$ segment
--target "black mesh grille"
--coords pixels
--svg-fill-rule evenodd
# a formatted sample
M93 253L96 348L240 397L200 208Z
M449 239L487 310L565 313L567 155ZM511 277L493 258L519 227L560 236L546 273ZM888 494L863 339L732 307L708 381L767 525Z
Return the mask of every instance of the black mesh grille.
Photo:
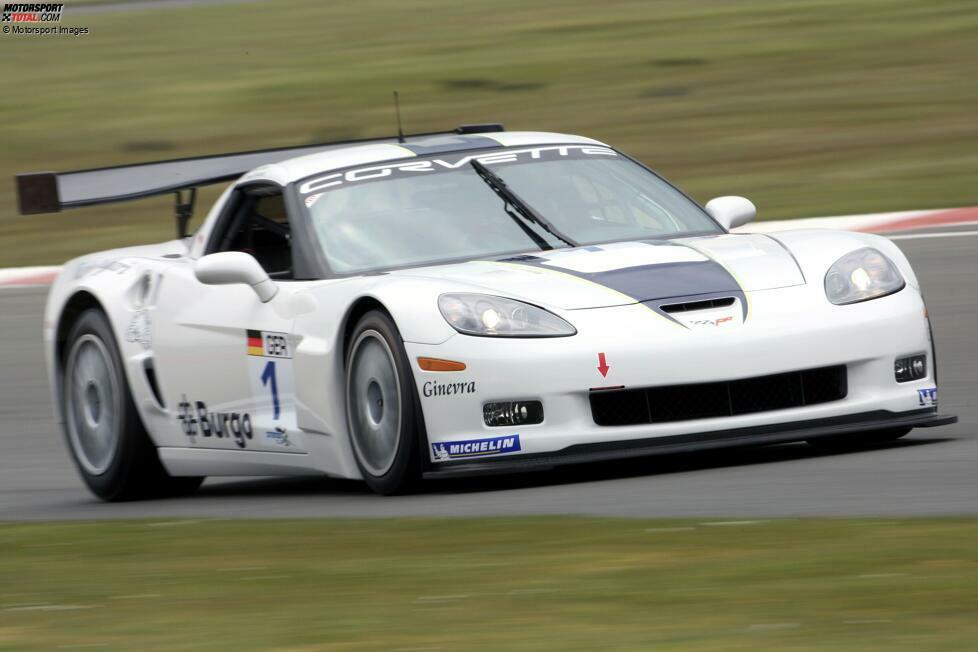
M596 424L604 426L616 426L666 422L737 415L818 404L843 399L847 394L846 366L834 366L731 381L635 389L593 391L590 395L592 416Z

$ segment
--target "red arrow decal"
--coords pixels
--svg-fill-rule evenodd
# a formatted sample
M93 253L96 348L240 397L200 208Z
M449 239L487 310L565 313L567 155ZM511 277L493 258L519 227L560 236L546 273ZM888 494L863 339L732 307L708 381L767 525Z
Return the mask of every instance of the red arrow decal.
M607 364L605 354L603 351L598 354L598 360L599 364L597 368L600 373L601 373L602 377L606 377L609 370L610 370L610 366Z

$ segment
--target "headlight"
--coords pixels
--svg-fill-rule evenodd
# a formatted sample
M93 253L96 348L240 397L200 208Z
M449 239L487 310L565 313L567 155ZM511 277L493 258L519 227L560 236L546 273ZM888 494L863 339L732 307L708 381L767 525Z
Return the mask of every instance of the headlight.
M878 250L871 248L862 248L845 255L834 263L829 269L824 280L825 293L829 301L836 305L850 304L877 298L897 292L905 286L905 282L894 264Z
M566 321L556 315L536 306L518 301L496 296L472 293L442 294L437 301L441 313L448 323L459 332L467 335L506 337L554 337L576 335L576 329Z

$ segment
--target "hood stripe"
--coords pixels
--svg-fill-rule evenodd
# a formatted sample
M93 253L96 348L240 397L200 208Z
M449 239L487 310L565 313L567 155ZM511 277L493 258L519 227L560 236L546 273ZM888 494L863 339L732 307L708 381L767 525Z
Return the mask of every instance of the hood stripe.
M748 303L746 295L736 278L722 265L713 259L642 265L598 272L581 272L549 263L545 256L528 255L508 258L496 261L549 270L598 284L643 305L671 321L682 324L676 318L660 309L661 305L680 303L732 296L740 300L743 320L747 319Z

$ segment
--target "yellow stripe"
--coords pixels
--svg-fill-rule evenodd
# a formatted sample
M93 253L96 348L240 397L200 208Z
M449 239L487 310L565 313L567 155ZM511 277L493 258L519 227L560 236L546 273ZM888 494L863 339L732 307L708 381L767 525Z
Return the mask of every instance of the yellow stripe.
M412 157L416 157L419 155L410 149L399 144L393 143L385 143L398 148L406 152Z
M247 350L248 355L264 356L264 352L262 347L249 346Z

